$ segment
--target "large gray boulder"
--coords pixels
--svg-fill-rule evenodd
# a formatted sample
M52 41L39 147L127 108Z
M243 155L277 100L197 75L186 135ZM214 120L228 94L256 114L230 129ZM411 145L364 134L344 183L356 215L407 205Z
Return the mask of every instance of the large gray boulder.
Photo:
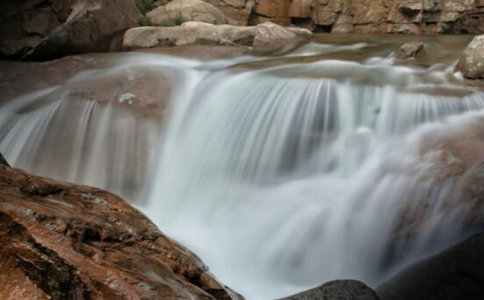
M188 21L194 21L215 24L226 24L227 20L224 14L219 9L208 3L200 0L174 0L163 6L157 8L147 14L147 18L152 25L163 26L173 26Z
M252 47L256 52L263 53L277 53L289 51L300 43L309 39L313 35L309 30L298 28L285 28L275 24L270 23L266 23L255 26L211 25L213 24L198 22L185 22L181 26L167 27L145 27L133 28L127 31L124 37L123 47L128 50L169 46L178 46L190 44L234 45Z
M474 80L479 79L484 79L484 35L480 35L475 37L469 45L464 52L457 65L456 70L461 72L465 78Z
M378 300L379 298L375 291L359 281L349 280L338 280L334 281L328 282L318 287L292 296L281 299L279 300Z
M0 58L36 60L47 60L69 55L90 52L100 52L112 50L120 50L122 36L125 30L138 25L140 14L133 0L93 0L87 1L65 0L33 0L29 1L3 0L0 3Z

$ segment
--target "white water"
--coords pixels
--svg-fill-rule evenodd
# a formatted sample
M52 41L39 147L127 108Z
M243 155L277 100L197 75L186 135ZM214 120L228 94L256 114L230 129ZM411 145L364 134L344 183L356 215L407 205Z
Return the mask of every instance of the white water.
M142 208L164 231L185 244L202 258L220 280L250 299L269 299L285 296L334 279L360 279L374 287L395 269L450 244L461 236L460 223L464 207L447 208L442 205L456 187L449 185L435 185L427 174L435 166L429 157L420 155L422 142L443 132L459 130L475 120L483 117L484 93L451 82L458 81L452 73L452 66L435 66L429 69L394 66L389 59L376 58L360 63L330 60L304 64L290 64L257 70L225 70L226 66L248 60L220 61L206 64L156 55L132 54L116 68L155 67L176 80L177 85L162 136L156 120L144 119L115 105L83 100L75 104L58 91L69 85L39 91L8 103L0 109L0 150L13 165L67 180L95 185L122 193L127 180L146 181L150 185L141 187L146 196ZM416 213L420 204L428 206L427 215L412 240L394 239L393 248L388 245L402 217ZM61 168L66 173L51 170L59 140L69 145L60 156L68 165ZM395 257L392 267L384 267L389 250ZM62 135L66 128L74 128L75 134ZM135 142L141 133L149 136ZM137 151L150 153L133 157ZM28 109L34 103L41 104Z

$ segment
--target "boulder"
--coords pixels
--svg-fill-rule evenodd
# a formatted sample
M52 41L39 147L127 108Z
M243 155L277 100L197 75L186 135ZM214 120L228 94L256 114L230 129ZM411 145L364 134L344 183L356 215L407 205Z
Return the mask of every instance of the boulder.
M377 294L370 288L361 282L352 280L338 280L326 283L318 287L292 296L281 299L279 300L378 300L379 298Z
M396 52L395 54L396 58L401 59L414 59L417 55L421 53L424 48L424 44L421 42L408 42L410 43L406 43L399 48Z
M304 42L313 35L309 30L300 28L290 30L289 28L285 28L270 22L264 23L256 26L253 48L257 53L272 53L277 52L282 53L287 52L295 48L299 44Z
M13 0L5 0L0 5L0 57L12 59L39 60L49 60L73 54L92 52L100 52L112 50L119 50L121 45L118 41L124 31L138 25L140 14L133 0L113 1L109 0L75 1L74 0L64 1L57 0L51 1L46 0L26 1L21 5Z
M147 217L120 198L105 191L89 187L57 182L49 179L30 175L20 170L0 166L0 255L0 286L0 299L16 299L208 299L243 299L217 280L197 256L181 245L164 235Z
M242 46L253 47L255 51L264 53L271 52L284 52L292 49L300 43L309 39L313 35L309 30L300 28L285 28L272 23L266 23L255 26L211 25L213 24L197 22L185 22L181 26L169 27L144 27L134 28L127 31L124 38L124 48L129 50L133 49L150 48L168 46L177 46L191 44L235 45Z
M135 49L169 46L177 46L191 44L218 45L216 44L231 45L244 45L251 46L253 42L255 31L255 27L245 27L229 25L212 25L207 23L195 22L186 22L180 26L170 27L144 27L134 28L127 31L124 37L123 47L128 50Z
M465 78L470 79L484 79L484 35L479 35L481 36L476 36L468 46L464 52L457 65L456 70L462 72Z
M415 263L405 269L384 283L377 287L377 292L382 300L453 300L457 299L476 300L481 300L484 293L484 234L480 233L440 253L428 258Z
M157 8L147 14L147 18L152 25L163 26L170 26L179 25L184 22L189 21L193 21L214 24L226 24L227 20L224 14L219 9L208 3L200 0L174 0L163 6Z

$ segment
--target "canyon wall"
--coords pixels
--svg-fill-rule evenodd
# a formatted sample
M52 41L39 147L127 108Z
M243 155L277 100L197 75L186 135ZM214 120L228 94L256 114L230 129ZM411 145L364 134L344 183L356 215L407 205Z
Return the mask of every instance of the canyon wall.
M411 34L441 34L445 33L466 34L475 34L484 33L484 0L206 0L210 3L222 10L228 18L230 23L239 25L256 24L269 21L283 25L295 25L305 27L317 32L346 33L388 33Z

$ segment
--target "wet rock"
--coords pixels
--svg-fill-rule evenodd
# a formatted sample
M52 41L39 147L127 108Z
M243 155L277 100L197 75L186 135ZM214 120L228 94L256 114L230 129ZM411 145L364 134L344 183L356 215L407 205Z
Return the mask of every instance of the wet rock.
M474 38L464 52L457 65L456 70L462 72L465 78L472 79L484 79L484 35L481 35Z
M396 58L401 59L412 59L416 57L417 55L421 53L424 48L424 44L420 42L408 42L410 43L406 43L399 48L395 54Z
M457 299L476 300L482 299L484 292L484 234L480 233L434 256L415 263L408 267L386 282L377 287L377 292L382 300L453 300Z
M157 8L147 14L147 18L152 25L163 26L170 26L179 25L184 22L193 21L215 24L226 24L227 22L225 15L218 9L209 3L199 0L174 0L163 6Z
M89 187L57 182L49 179L30 175L20 170L0 166L0 255L0 270L0 299L208 299L241 299L243 298L220 283L209 273L207 268L195 254L164 235L150 220L119 197L104 191Z
M7 166L9 166L8 162L6 160L0 152L0 165Z
M254 27L250 26L216 25L198 22L185 22L181 26L169 27L144 27L134 28L127 31L124 38L124 49L136 49L195 44L212 45L232 45L253 47L257 51L263 52L292 49L295 44L305 41L313 34L308 30L300 28L285 28L272 23L265 23Z
M379 298L377 294L370 288L361 282L352 280L339 280L326 283L316 288L288 297L279 300L378 300Z
M137 26L140 13L132 0L113 1L107 0L81 1L49 1L45 0L27 1L21 5L13 0L5 0L0 5L0 57L7 58L31 60L48 60L73 54L119 50L116 40L126 29Z

